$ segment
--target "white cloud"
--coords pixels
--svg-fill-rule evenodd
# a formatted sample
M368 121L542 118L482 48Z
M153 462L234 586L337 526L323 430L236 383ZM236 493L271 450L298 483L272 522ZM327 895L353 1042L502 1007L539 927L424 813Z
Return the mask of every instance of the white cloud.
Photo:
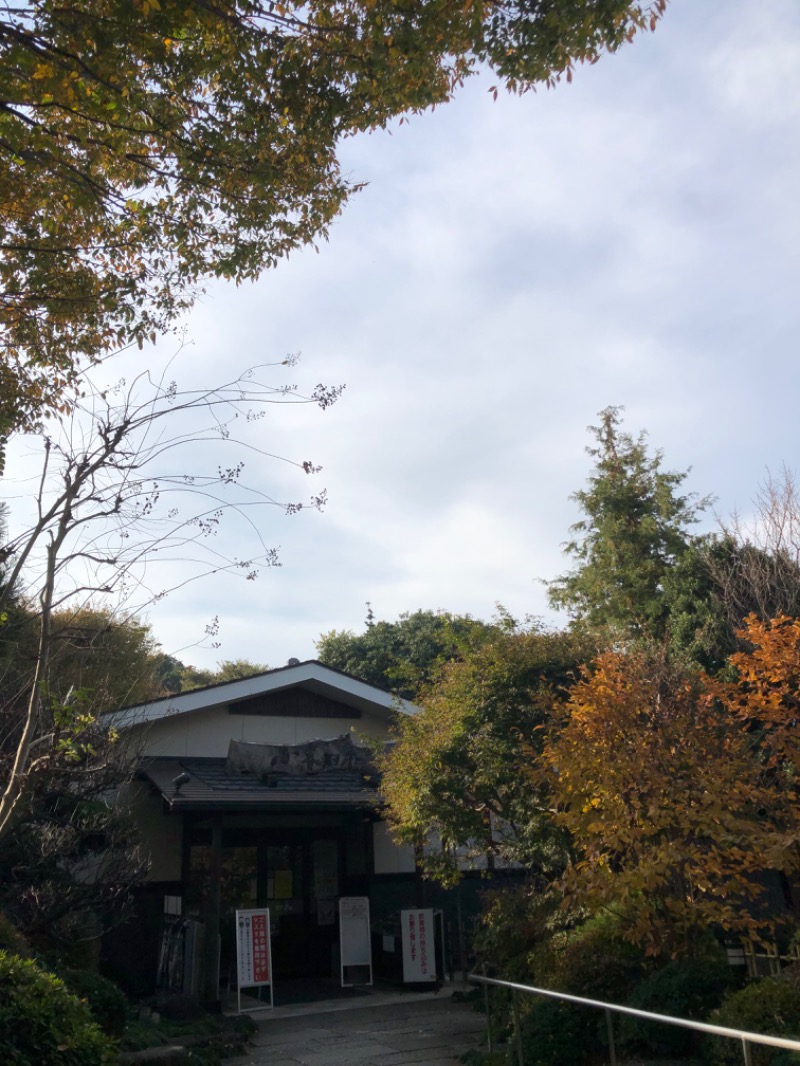
M280 411L263 426L262 446L280 455L321 462L331 501L325 514L268 519L267 540L281 545L284 567L253 584L210 581L165 601L150 616L167 649L192 642L213 614L221 618L223 648L197 652L197 663L244 656L278 665L291 655L312 655L314 639L327 628L361 628L368 599L382 618L423 606L489 615L497 599L519 614L546 612L545 592L535 580L566 569L559 549L577 512L568 499L588 475L586 427L606 404L625 403L628 429L647 428L671 469L694 465L689 488L719 494L719 511L746 507L765 468L793 462L797 453L800 208L800 146L796 125L800 88L800 10L790 1L674 0L659 28L553 91L491 101L487 80L474 79L454 103L388 133L346 143L345 169L370 185L352 200L317 253L306 249L250 287L214 287L189 319L191 373L210 379L235 367L304 352L292 376L301 384L348 382L344 397L333 409ZM298 481L289 468L263 463L262 484L293 499Z

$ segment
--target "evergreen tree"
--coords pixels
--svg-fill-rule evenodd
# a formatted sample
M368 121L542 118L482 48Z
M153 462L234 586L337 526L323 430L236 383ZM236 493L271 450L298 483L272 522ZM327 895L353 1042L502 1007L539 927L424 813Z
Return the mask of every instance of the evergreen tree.
M662 593L666 575L692 542L688 528L709 503L709 498L698 499L696 494L679 494L687 473L663 470L661 450L649 454L644 432L635 437L621 430L621 408L611 406L600 412L600 425L589 428L597 443L586 448L595 464L586 488L572 495L586 516L570 528L574 538L565 545L565 552L578 562L576 568L548 584L551 605L568 611L576 623L610 632L615 639L643 636L661 637L666 629L668 610Z

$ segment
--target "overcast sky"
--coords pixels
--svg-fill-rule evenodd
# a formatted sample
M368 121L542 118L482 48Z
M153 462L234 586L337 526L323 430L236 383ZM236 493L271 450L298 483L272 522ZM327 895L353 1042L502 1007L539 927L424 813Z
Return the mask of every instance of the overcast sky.
M346 171L367 185L333 226L329 243L297 255L252 285L209 290L186 324L191 347L178 363L177 378L210 382L234 369L302 352L299 366L275 373L275 384L347 383L342 399L331 409L290 408L261 424L265 449L323 465L313 483L286 465L265 462L247 470L282 498L306 498L311 487L326 486L330 501L324 513L264 514L265 539L279 547L283 566L252 582L210 578L164 600L148 614L162 647L202 667L240 656L279 667L290 657L313 658L315 638L331 628L362 630L368 600L379 619L424 607L490 617L498 600L514 613L549 616L543 584L567 568L560 548L578 514L569 498L589 474L586 428L608 404L624 405L627 430L646 429L670 469L692 468L688 488L716 495L718 512L746 511L766 470L797 465L800 288L800 5L795 0L673 0L660 27L553 91L492 100L490 78L474 78L453 103L387 132L349 141L343 148ZM213 615L220 616L219 648L194 646Z

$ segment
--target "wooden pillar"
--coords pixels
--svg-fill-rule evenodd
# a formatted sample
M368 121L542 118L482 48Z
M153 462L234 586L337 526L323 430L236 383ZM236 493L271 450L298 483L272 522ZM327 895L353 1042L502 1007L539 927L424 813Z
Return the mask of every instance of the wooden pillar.
M205 934L203 999L207 1005L214 1007L219 1006L219 993L218 989L220 958L221 888L222 852L222 828L220 816L215 816L212 823L209 888L204 917Z

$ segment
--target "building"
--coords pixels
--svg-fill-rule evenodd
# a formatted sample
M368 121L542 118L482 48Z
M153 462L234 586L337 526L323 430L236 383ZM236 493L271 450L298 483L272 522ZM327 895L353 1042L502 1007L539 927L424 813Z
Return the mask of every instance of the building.
M148 882L137 894L135 919L114 932L105 946L109 970L139 992L148 991L165 965L165 929L202 930L191 975L177 978L210 1000L235 979L234 910L269 906L275 980L338 976L338 898L356 895L370 899L371 929L378 972L396 973L400 908L421 906L425 889L416 873L412 849L395 847L381 818L379 796L369 741L386 741L394 715L415 713L415 708L376 688L315 661L293 662L283 668L122 709L108 717L137 758L138 776L131 790L131 808L152 861Z

